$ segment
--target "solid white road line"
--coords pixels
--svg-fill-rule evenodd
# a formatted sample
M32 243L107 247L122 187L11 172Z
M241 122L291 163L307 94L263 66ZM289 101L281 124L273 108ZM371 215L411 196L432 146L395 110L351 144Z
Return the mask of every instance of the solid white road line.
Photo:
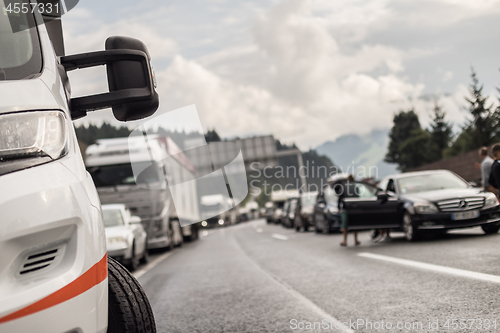
M278 277L262 268L241 246L236 239L233 238L235 246L249 262L253 264L256 268L274 282L292 295L305 306L317 314L322 320L325 319L329 322L332 323L335 328L335 332L350 333L354 333L354 330L351 329L343 323L332 316L313 302L300 293L294 289L289 285Z
M273 234L272 233L272 237L280 240L288 240L288 237L280 234L275 234L277 233Z
M173 250L161 255L155 259L139 270L136 271L132 273L135 278L138 279L148 271L176 252L176 250Z
M257 228L256 231L260 233L264 232L263 231L263 229L261 228Z
M414 267L426 270L442 273L463 277L465 277L488 282L500 283L500 276L459 269L438 265L425 263L411 260L403 259L382 255L375 254L371 253L359 253L358 256L394 263L406 266Z

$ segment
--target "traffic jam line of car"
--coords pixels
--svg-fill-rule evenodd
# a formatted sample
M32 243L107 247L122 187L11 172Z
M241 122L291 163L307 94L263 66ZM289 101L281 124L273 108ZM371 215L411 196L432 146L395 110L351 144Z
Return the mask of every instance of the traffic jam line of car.
M349 174L338 174L328 178L328 183L318 192L299 193L279 191L271 192L271 201L266 207L266 219L268 223L280 224L286 228L293 228L297 231L308 231L310 227L314 227L316 232L327 234L341 231L341 213L339 201L342 201L342 209L347 213L348 229L353 231L374 230L402 231L408 241L416 241L430 234L440 235L454 229L475 227L480 226L485 234L494 234L500 230L500 208L498 198L493 194L471 184L452 172L445 170L434 170L398 174L386 177L376 185L358 181L348 181Z

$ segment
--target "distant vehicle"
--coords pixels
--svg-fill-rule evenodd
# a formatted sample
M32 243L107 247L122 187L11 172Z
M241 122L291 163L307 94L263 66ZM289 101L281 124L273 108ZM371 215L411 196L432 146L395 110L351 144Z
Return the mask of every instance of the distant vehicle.
M282 223L282 219L285 202L286 202L288 198L293 197L298 197L300 191L296 190L280 190L276 191L273 191L270 198L274 208L272 217L270 222L277 223Z
M272 202L266 202L266 210L265 214L266 220L267 223L271 223L275 221L273 220L274 212L274 206Z
M266 220L267 223L269 223L273 222L274 206L273 202L269 201L265 203L264 207L265 211L264 216Z
M255 219L259 217L259 206L257 202L253 201L249 201L245 206L246 209L248 214L249 219Z
M284 210L282 218L282 225L287 228L293 228L294 224L296 209L299 198L294 197L288 199L286 205L285 203L286 209L286 211L284 208Z
M500 228L500 220L499 201L493 193L486 192L479 188L475 188L460 177L452 172L445 170L436 170L405 173L386 177L379 184L379 188L387 193L389 200L398 200L403 207L402 216L398 216L398 220L389 222L393 227L403 230L407 239L411 241L419 238L425 231L445 232L450 229L480 226L486 234L497 233Z
M141 217L143 226L148 235L148 249L161 248L171 248L182 245L184 236L193 240L197 238L198 227L194 223L181 229L178 212L191 212L193 216L183 216L184 219L196 220L198 207L196 189L195 185L185 189L183 204L187 207L175 207L167 183L173 174L180 175L188 179L194 171L189 161L170 138L158 135L148 135L148 143L141 137L102 139L87 148L85 161L87 168L93 179L98 191L102 204L122 203L127 205L133 214ZM136 167L143 170L135 180L131 162L133 160Z
M302 193L297 203L294 222L294 228L298 231L302 230L307 231L309 227L314 226L314 206L319 192L310 192Z
M129 209L123 204L112 204L110 205L102 205L104 223L107 242L107 251L109 256L112 257L127 267L131 272L138 268L139 263L148 263L147 235L141 223L141 218L137 216L132 216Z
M200 204L200 211L202 214L202 216L211 216L205 219L201 222L201 226L205 228L210 228L235 224L237 221L238 210L232 208L231 200L229 198L225 198L222 194L215 194L211 195L206 195L201 197Z

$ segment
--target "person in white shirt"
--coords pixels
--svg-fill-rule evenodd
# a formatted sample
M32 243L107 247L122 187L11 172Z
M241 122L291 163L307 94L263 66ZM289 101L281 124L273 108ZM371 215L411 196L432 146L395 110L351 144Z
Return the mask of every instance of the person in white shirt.
M482 188L487 191L493 192L497 194L498 192L489 182L489 176L491 172L491 167L494 161L488 154L488 148L486 147L482 147L479 151L479 155L482 160L480 166L481 174Z

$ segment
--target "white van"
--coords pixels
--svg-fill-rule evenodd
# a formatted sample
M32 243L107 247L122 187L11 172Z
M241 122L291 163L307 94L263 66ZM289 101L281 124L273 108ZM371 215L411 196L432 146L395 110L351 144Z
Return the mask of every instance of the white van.
M111 107L117 119L124 121L143 118L153 113L159 106L147 50L140 41L122 37L110 37L106 42L106 51L65 57L60 20L41 15L32 2L20 0L15 8L6 8L3 1L0 6L0 255L0 332L152 332L156 330L151 308L141 286L121 265L107 258L105 235L100 202L91 177L86 171L71 120L85 115L88 111ZM66 71L98 65L107 65L110 92L72 99Z

